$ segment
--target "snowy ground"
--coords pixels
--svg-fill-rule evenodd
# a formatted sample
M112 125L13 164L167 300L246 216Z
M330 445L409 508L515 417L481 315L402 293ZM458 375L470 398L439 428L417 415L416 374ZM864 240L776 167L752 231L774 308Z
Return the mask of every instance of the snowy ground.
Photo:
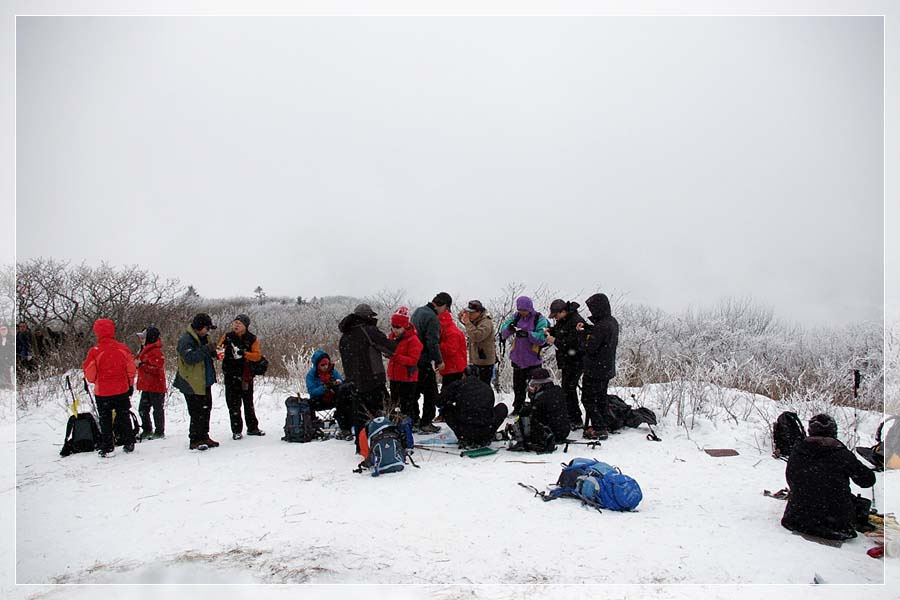
M95 453L58 457L64 432L63 397L13 417L11 397L4 395L0 439L4 449L15 447L15 461L0 486L4 532L15 532L2 547L3 579L19 598L87 597L93 586L26 586L21 584L373 583L429 585L374 588L375 597L526 597L550 584L642 584L603 587L604 596L625 598L760 597L774 590L760 586L673 586L669 584L810 584L817 573L826 583L880 584L899 581L897 559L875 560L865 554L874 543L861 536L837 549L806 541L779 526L784 504L761 494L784 486L784 463L770 458L768 446L760 448L766 414L776 414L782 408L763 398L764 410L740 424L698 418L692 431L676 425L672 414L656 429L663 443L646 441L646 429L626 430L591 452L580 446L542 456L506 452L476 459L419 451L414 455L421 467L377 478L351 473L359 460L351 443L332 440L299 445L280 442L286 392L269 383L257 389L257 411L268 436L231 441L222 389L216 388L211 433L223 446L204 453L187 451L187 416L180 394L171 395L167 409L167 439L140 443L134 453L101 460ZM641 483L645 497L637 513L597 512L569 499L545 504L517 485L518 481L541 488L557 478L561 462L583 454L620 466ZM257 587L209 588L106 586L104 597L182 597L176 592L189 588L192 597L246 597ZM877 475L876 505L895 512L900 500L900 471ZM366 587L259 587L275 597L284 591L363 597ZM830 597L846 587L792 586L790 597ZM860 587L871 598L900 598L890 584ZM880 416L864 414L860 429L867 444ZM711 458L701 448L736 448L739 457ZM644 404L655 409L663 388L644 390ZM553 588L562 597L576 588Z

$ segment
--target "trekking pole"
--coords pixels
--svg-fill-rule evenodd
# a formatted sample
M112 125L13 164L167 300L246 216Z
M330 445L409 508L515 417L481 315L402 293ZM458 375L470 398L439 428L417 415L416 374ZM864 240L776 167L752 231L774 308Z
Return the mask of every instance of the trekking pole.
M414 445L414 448L423 450L427 450L433 452L442 453L457 456L459 456L457 452L453 451L445 450L441 448L430 447L425 445L420 445L416 444L418 445Z
M65 380L71 396L73 400L72 409L73 414L76 418L78 416L78 412L79 402L75 395L70 379L70 378L67 374Z
M647 424L651 433L647 434L646 439L652 441L661 442L662 440L655 433L655 432L652 427L648 422Z
M92 407L94 415L97 419L99 423L100 420L99 412L96 406L93 396L90 391L88 383L84 377L83 379L83 385L84 389L88 396L91 402Z

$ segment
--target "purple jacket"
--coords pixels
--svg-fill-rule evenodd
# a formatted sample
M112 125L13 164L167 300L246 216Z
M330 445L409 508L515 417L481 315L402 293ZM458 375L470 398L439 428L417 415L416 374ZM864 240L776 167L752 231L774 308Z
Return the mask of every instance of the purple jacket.
M516 328L523 330L528 334L524 337L513 337L512 348L510 352L510 359L513 365L520 368L524 368L541 365L542 361L540 353L543 346L546 342L546 336L543 329L551 327L549 321L543 316L535 312L532 300L526 296L520 296L516 301L517 310L526 310L530 313L525 317L519 316L518 312L514 312L504 320L501 326L501 339L505 341L515 333L511 326L514 322Z

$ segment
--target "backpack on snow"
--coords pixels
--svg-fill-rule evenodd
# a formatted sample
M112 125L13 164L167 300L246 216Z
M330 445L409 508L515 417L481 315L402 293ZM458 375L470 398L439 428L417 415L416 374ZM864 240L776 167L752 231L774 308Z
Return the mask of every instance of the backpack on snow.
M636 480L624 474L617 468L597 460L584 458L574 458L568 464L562 463L562 469L555 488L548 492L539 492L533 488L520 483L521 486L532 490L546 502L562 497L570 497L579 499L584 503L599 510L603 508L618 511L633 511L642 500L642 492Z
M296 396L290 396L285 399L286 413L283 441L290 442L304 443L325 437L321 427L321 423L311 408L307 399Z
M777 418L773 426L773 457L787 459L796 444L806 438L806 433L797 414L790 411L784 411Z
M634 409L623 400L616 395L607 395L607 399L609 411L607 422L609 432L615 431L624 427L637 428L640 424L645 423L649 425L656 425L657 421L655 413L651 410L645 407L641 407Z
M551 428L531 416L529 410L529 414L522 414L511 424L507 425L506 433L509 440L508 451L530 451L538 454L551 453L556 450L555 436Z
M94 451L100 447L101 437L100 431L95 419L91 413L80 413L76 416L70 416L67 423L63 447L60 452L60 456L64 457L74 453Z
M363 469L371 469L373 477L386 473L398 472L403 470L407 459L416 467L410 455L410 451L413 446L413 440L408 418L398 426L382 415L369 421L365 426L364 437L360 444L365 456L354 472L361 473Z

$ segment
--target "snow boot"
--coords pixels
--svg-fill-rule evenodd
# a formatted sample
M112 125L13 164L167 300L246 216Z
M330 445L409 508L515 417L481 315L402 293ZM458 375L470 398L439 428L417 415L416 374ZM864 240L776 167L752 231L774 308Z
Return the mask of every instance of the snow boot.
M264 436L266 435L264 431L257 429L252 431L247 431L247 435L250 436Z
M205 441L206 445L210 448L220 447L220 443L208 437Z
M232 437L234 441L235 440L239 440L243 438L243 435L240 433L234 433Z
M205 441L196 441L190 443L189 450L198 450L203 451L208 450L209 447Z

